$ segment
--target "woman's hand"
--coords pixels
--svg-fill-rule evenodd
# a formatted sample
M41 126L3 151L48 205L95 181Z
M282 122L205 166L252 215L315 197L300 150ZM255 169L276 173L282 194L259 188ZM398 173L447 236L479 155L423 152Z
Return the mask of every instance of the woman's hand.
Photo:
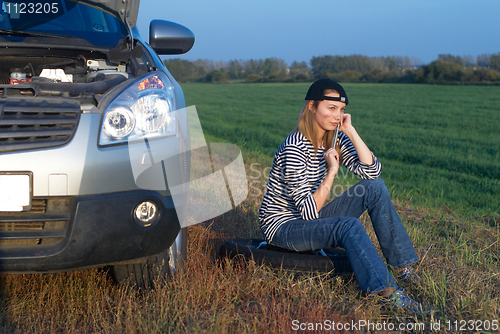
M324 157L326 161L328 170L328 173L333 173L333 175L336 175L338 171L339 167L339 155L337 151L333 148L331 148L324 152Z
M326 161L328 170L326 176L317 190L313 193L313 197L316 203L316 207L318 212L319 213L325 202L329 194L336 175L338 171L339 167L339 154L333 147L324 152L324 157Z
M339 129L339 131L343 132L345 134L349 137L349 133L352 132L353 128L351 120L351 114L344 113L341 121L341 125Z

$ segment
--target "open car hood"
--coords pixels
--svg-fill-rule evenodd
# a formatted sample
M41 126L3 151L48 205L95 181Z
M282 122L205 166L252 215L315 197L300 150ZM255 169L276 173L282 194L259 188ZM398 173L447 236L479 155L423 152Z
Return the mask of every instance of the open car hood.
M82 3L104 11L114 16L122 22L125 26L129 25L131 29L136 25L137 21L140 0L73 0L76 2Z

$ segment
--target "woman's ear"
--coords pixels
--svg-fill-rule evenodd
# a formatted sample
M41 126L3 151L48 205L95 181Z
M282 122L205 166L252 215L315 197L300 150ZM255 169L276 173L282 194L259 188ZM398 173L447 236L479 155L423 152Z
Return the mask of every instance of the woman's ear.
M308 106L309 110L313 112L314 113L313 107L314 103L314 101L312 100L310 100Z

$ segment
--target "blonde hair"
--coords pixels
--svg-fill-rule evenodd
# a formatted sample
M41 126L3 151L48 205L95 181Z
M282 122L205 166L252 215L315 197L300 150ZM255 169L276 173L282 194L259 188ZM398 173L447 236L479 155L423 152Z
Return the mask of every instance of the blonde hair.
M310 100L307 100L299 113L298 124L294 132L299 132L307 138L313 144L314 150L314 154L316 155L319 148L317 141L317 125L316 120L314 115L320 102L321 101L314 101L312 105L312 110L309 108ZM323 137L322 141L325 149L332 147L333 141L334 131L326 131ZM327 89L324 91L324 95L331 93L335 93L340 94L335 90L331 89ZM337 144L335 147L340 156L340 150Z

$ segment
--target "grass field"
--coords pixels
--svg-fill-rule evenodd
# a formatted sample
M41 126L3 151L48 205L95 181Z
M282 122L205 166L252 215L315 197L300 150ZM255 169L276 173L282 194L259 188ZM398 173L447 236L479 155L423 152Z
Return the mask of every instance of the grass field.
M500 320L500 218L500 173L499 169L500 135L500 86L478 86L378 85L345 84L350 102L347 111L353 115L353 124L383 165L382 175L392 194L397 209L421 260L415 268L423 280L419 284L402 286L413 298L432 308L431 315L412 315L389 309L376 297L363 296L353 276L334 277L310 273L299 276L251 263L245 266L233 261L213 260L222 241L237 238L260 237L257 214L274 152L283 139L294 127L308 84L183 84L187 105L196 105L208 141L235 143L243 150L251 194L237 209L208 222L190 227L188 256L185 268L169 280L159 283L155 290L139 292L112 284L103 272L96 269L78 272L46 275L0 275L0 333L296 333L293 323L322 323L326 320L345 323L370 321L373 327L357 328L364 332L379 332L375 326L404 324L404 328L393 332L421 333L492 332L493 324ZM357 181L343 171L338 182L345 187ZM374 244L376 239L367 215L361 218Z
M471 216L500 214L500 86L460 86L345 84L350 103L345 111L352 114L353 124L369 147L383 164L382 176L388 185L392 185L395 195L412 199L415 205L439 208L448 208L455 212ZM299 111L309 84L259 84L221 85L184 84L187 105L196 105L206 135L211 140L229 142L239 145L248 161L257 161L267 166L272 166L272 158L276 149L289 132L295 128Z

